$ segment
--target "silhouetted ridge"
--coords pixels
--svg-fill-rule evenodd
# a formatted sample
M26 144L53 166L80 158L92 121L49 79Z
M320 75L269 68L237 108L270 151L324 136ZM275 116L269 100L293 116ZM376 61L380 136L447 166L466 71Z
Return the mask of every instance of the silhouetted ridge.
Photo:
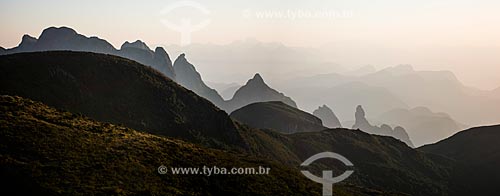
M77 36L78 36L77 32L74 29L66 27L50 27L44 30L43 29L41 36L38 38L41 40L45 40L68 39L72 39Z
M25 35L22 40L19 46L2 52L4 54L10 54L24 52L47 51L63 50L93 52L98 53L115 55L130 59L157 69L171 79L175 80L175 74L170 59L166 60L168 56L164 50L156 54L156 50L152 51L145 43L139 40L132 43L127 42L122 45L122 50L118 50L105 40L95 37L87 37L78 33L73 29L66 27L49 27L42 32L38 39Z

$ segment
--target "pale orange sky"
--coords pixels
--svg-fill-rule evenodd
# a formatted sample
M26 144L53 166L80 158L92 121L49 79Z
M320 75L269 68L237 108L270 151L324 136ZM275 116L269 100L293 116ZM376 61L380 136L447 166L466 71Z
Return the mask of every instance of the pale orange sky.
M206 15L193 8L181 8L168 14L160 13L164 8L179 2L159 0L149 1L99 1L95 0L77 1L49 0L45 1L23 0L0 0L1 17L0 46L7 48L17 46L23 33L38 37L43 29L52 26L69 26L88 36L96 35L109 41L117 48L126 40L132 41L140 39L151 45L163 45L180 44L180 34L168 28L161 23L162 18L177 22L184 18L191 18L195 23L208 18L211 22L204 28L191 34L193 43L206 43L225 44L252 37L264 42L280 42L291 46L314 47L330 46L326 52L332 52L333 60L347 66L358 66L370 64L380 67L402 64L411 64L420 69L440 70L445 69L453 71L465 84L485 89L500 87L500 56L500 2L492 0L424 0L420 1L400 0L361 0L263 1L232 1L228 0L210 1L195 1L211 12ZM302 17L292 16L287 13L309 12L313 14L326 11L331 12L348 11L351 15L344 17ZM273 13L286 13L281 17L275 17Z

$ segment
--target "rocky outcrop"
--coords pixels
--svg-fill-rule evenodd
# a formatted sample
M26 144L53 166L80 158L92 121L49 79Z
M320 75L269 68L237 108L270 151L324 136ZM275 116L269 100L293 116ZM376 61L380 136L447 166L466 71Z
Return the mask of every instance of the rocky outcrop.
M339 120L332 110L329 107L325 105L319 107L317 107L319 108L313 111L313 115L321 119L323 123L323 125L329 128L341 128L342 126Z
M371 125L368 121L365 116L366 115L364 110L361 105L358 105L356 109L355 116L355 123L352 128L354 129L358 129L368 133L373 134L393 137L405 143L410 147L414 147L414 146L409 137L406 131L403 127L398 126L393 129L388 125L383 123L380 127Z

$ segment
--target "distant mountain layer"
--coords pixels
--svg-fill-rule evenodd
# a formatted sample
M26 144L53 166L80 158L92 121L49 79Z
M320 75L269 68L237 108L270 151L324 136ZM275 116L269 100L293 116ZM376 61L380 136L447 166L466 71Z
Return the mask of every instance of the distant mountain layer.
M272 102L263 102L253 103L243 107L231 113L231 118L248 125L256 128L267 129L272 129L286 134L300 132L320 131L326 129L322 124L320 119L308 113L278 101Z
M500 146L498 145L500 141L500 124L493 126L489 126L473 128L462 131L446 139L434 144L424 146L418 149L427 152L442 155L451 159L457 162L454 168L453 175L450 183L453 191L449 195L498 195L499 189L498 184L500 181Z
M73 29L66 27L55 28L57 27L51 27L44 30L38 39L35 38L28 35L24 35L21 42L17 47L3 51L0 54L9 54L25 52L63 50L78 51L93 52L107 54L111 54L127 58L152 67L164 74L171 79L175 81L175 75L170 58L166 52L162 47L157 47L154 51L150 50L145 43L139 40L132 43L126 42L122 45L121 50L117 50L108 41L95 37L87 37L78 33Z
M298 79L279 85L283 90L299 104L301 108L307 111L314 111L320 105L326 105L335 106L335 113L341 122L353 120L353 110L357 105L361 105L369 111L372 116L377 116L389 110L400 108L408 108L409 106L400 98L391 92L384 88L361 82L351 82L336 84L327 80L318 79L314 78L309 81L301 81ZM319 86L312 86L313 83Z
M18 95L46 103L51 106L77 113L83 114L97 120L124 125L134 129L155 134L182 138L209 146L218 147L223 147L227 145L245 147L234 124L224 111L220 110L211 103L179 85L155 70L130 60L114 56L93 53L55 51L57 52L47 52L25 53L0 56L0 94Z
M365 116L365 112L363 109L361 105L360 105L356 107L355 118L355 124L353 125L353 129L359 129L368 133L379 135L390 136L400 140L406 143L406 144L411 147L415 147L414 146L407 133L405 129L397 125L394 129L389 126L390 125L384 124L380 126L381 127L371 125L368 121Z
M241 85L237 83L227 83L211 82L207 82L207 86L208 85L212 87L219 92L222 97L226 100L228 100L232 98L232 97L238 88L239 89L242 85Z
M297 108L295 101L281 93L273 89L266 84L260 74L256 73L252 79L248 80L246 84L238 89L235 93L232 99L227 101L225 108L225 110L229 113L237 109L249 104L259 102L280 101L292 107Z
M328 106L324 105L317 108L317 109L313 111L313 115L321 119L323 123L324 126L331 128L342 128L342 126L339 120L332 110L328 107Z
M378 117L379 120L389 124L403 126L407 131L413 143L417 146L433 143L450 136L459 130L465 128L464 126L454 120L448 115L444 113L436 113L425 107L418 107L409 110L407 109L394 109L383 114Z
M293 78L278 85L282 89L299 102L301 107L309 111L321 104L336 105L336 113L342 121L351 120L351 113L349 109L358 105L362 105L376 117L388 111L399 108L408 109L419 106L423 106L435 111L440 111L448 114L458 122L474 126L485 124L500 123L500 116L497 111L500 111L500 96L494 96L494 91L484 91L463 85L451 71L419 71L408 65L399 66L391 67L372 73L357 76L332 73L300 78Z

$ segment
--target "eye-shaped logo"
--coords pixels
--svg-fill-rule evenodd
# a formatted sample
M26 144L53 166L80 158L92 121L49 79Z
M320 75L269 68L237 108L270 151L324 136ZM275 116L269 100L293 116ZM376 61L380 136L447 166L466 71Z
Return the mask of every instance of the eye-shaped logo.
M161 22L162 24L171 29L180 33L181 33L181 46L187 45L191 43L191 33L199 30L207 26L211 22L210 19L203 19L200 23L193 25L190 18L182 18L180 24L174 23L166 19L162 19ZM163 9L160 13L162 15L166 15L174 10L186 7L193 8L201 13L206 15L211 14L209 10L199 3L194 1L178 1L172 4L171 4Z
M348 178L354 171L352 170L347 170L339 176L333 177L333 172L330 170L323 170L321 178L312 174L309 171L301 170L302 174L311 180L315 182L323 184L322 192L323 196L332 196L332 187L334 183L340 182ZM332 158L341 161L344 165L349 166L354 166L348 159L341 155L336 153L330 152L323 152L312 156L303 162L300 166L308 166L313 162L319 159L324 158Z

